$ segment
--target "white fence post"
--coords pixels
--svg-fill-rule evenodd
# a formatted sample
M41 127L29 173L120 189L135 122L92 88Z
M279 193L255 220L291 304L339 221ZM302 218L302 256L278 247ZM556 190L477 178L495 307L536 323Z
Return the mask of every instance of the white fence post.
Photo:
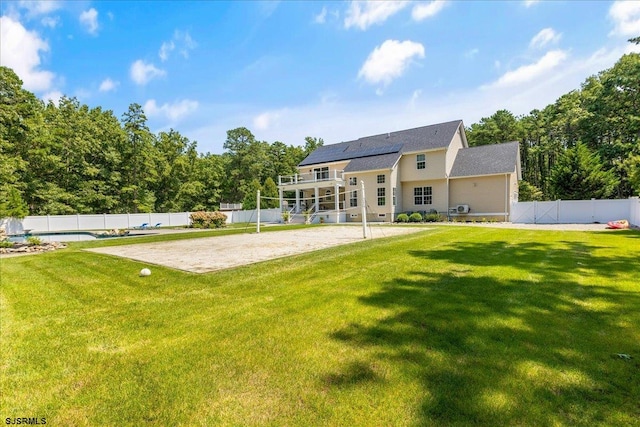
M260 201L260 190L257 190L257 227L256 231L259 235L260 231Z
M363 230L363 238L365 239L367 238L366 231L367 220L366 215L366 204L365 189L364 182L365 181L361 180L361 194L362 192L361 203L362 224Z

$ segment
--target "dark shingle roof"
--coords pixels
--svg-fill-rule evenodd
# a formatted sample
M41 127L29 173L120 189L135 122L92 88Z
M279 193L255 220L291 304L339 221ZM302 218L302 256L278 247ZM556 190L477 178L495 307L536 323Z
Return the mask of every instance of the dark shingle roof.
M353 142L343 143L319 147L300 163L300 166L354 159L362 157L367 157L399 152L402 148L402 144L392 144L377 142L365 145L358 143L358 140Z
M447 147L461 124L461 120L449 122L383 134L360 138L357 140L319 147L300 163L299 166L304 166L316 164L397 153L403 153L407 152Z
M345 168L344 172L356 172L386 169L391 169L401 156L400 152L368 157L364 157L353 159Z
M450 175L452 178L459 177L510 173L516 171L518 159L519 147L518 142L511 142L500 144L479 146L461 149L458 152Z

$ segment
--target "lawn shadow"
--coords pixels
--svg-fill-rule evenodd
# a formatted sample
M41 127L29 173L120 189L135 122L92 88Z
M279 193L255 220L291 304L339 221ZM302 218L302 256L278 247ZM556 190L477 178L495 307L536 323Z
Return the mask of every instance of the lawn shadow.
M381 378L367 362L359 361L357 362L352 362L339 373L332 373L325 376L323 380L328 386L334 386L340 388L360 385L364 383L377 382L381 381Z
M421 404L421 425L502 425L601 424L638 419L640 410L634 397L640 395L640 385L634 380L640 371L640 344L633 326L640 306L640 294L613 287L579 283L564 273L573 264L587 275L598 274L608 277L633 274L635 258L624 256L613 259L592 254L598 247L576 242L559 242L563 246L542 243L512 244L502 241L484 242L461 242L438 249L409 251L410 255L429 261L451 261L450 272L431 272L426 261L424 270L415 271L383 284L379 292L360 298L361 303L395 313L373 323L352 324L332 334L334 339L362 348L369 348L376 357L394 365L409 378L418 378L427 396ZM502 266L535 272L537 279L512 278L480 273L479 266ZM625 361L614 356L618 353L634 353L634 360Z
M622 255L614 257L594 255L597 249L608 249L603 246L596 246L574 241L565 241L559 242L567 246L562 250L558 250L557 245L541 242L511 243L504 241L494 241L490 242L459 242L453 247L435 250L415 250L409 251L409 255L430 260L444 260L453 262L457 265L484 266L505 266L543 274L548 278L563 278L569 270L579 269L591 273L603 274L609 276L637 271L638 257Z

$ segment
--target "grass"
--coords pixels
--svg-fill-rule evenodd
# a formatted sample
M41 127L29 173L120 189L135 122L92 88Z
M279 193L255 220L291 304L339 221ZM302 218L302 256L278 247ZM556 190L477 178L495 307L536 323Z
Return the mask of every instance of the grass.
M640 425L640 273L640 233L634 231L603 233L533 231L451 227L438 227L413 235L374 240L200 276L155 266L151 277L139 278L140 263L82 251L87 246L122 244L114 241L71 244L68 249L46 254L0 260L1 303L0 417L45 417L51 425L433 425ZM176 239L174 235L141 239ZM630 354L630 361L616 354Z

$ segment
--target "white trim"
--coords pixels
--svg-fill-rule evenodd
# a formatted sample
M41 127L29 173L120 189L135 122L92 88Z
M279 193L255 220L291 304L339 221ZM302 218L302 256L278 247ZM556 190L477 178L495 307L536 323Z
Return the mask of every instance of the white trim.
M448 144L446 147L433 148L429 149L424 149L412 151L408 151L402 152L402 156L408 155L425 153L439 151L446 151L448 146L450 146L451 142L450 140Z
M393 167L389 169L379 169L363 170L348 172L344 172L345 176L349 174L358 174L374 172L385 171L393 171ZM347 167L346 165L345 168Z
M462 214L454 213L450 213L450 216L462 217L477 216L475 217L482 216L501 216L508 215L508 212L494 212L492 213L472 213Z
M464 130L464 124L462 120L460 120L460 124L458 128L457 132L459 132L461 136L463 148L469 148L466 133Z
M504 172L488 174L477 175L461 176L450 176L449 179L456 179L473 178L477 178L495 176L509 175L515 173L515 171L510 171L512 172Z
M307 168L309 167L313 169L314 167L318 167L320 165L325 165L329 166L345 162L349 163L348 162L354 159L344 159L346 160L342 160L327 162L311 164L303 166L295 166L299 169L303 168Z
M391 169L392 171L397 169L397 167L400 161L404 156L404 155L402 152L401 154L398 158L394 164Z

